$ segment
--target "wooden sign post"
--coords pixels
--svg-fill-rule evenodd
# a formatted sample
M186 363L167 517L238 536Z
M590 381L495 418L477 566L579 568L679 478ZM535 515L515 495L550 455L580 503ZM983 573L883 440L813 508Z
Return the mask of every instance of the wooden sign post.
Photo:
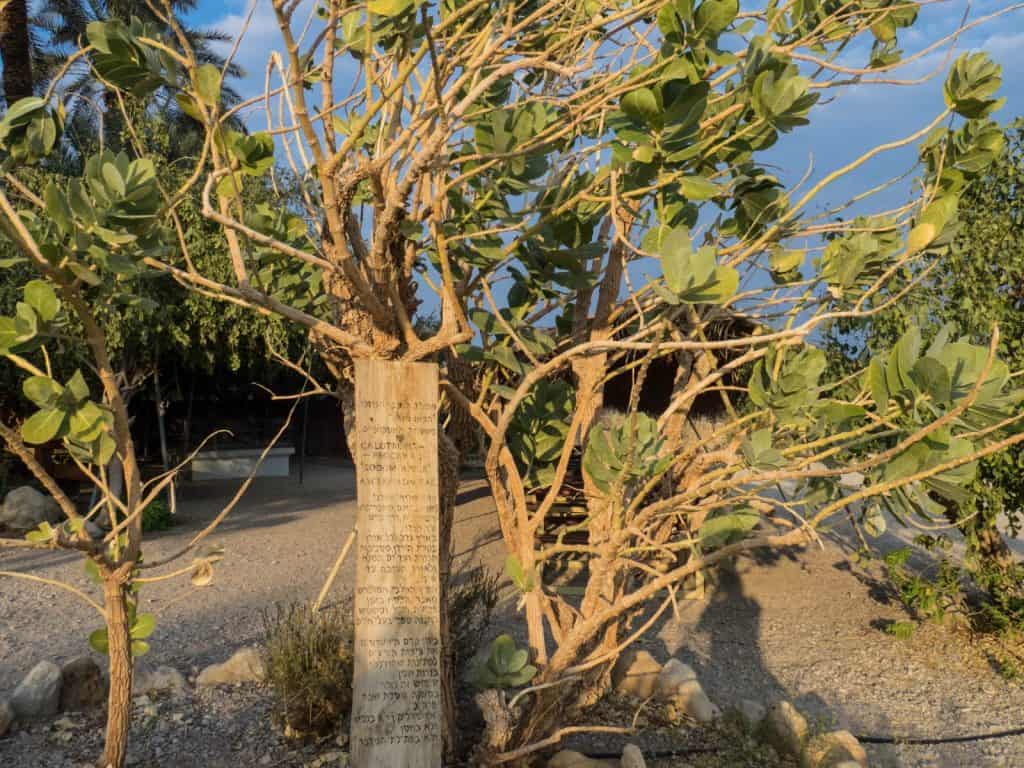
M355 620L354 696L351 723L351 753L353 768L439 768L441 762L440 651L438 562L439 511L437 452L438 369L435 364L356 360L356 396L358 531Z

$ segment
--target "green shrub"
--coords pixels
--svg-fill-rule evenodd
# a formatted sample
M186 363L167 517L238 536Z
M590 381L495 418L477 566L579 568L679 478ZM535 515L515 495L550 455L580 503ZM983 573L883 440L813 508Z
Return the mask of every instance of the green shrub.
M145 508L142 514L142 528L143 532L153 532L165 530L171 528L174 524L174 519L166 502L162 499L156 499Z
M292 731L304 736L325 736L334 731L348 716L351 710L353 669L351 605L326 608L315 613L308 603L295 603L288 606L277 606L274 611L264 613L267 680L275 700L276 714L280 721Z

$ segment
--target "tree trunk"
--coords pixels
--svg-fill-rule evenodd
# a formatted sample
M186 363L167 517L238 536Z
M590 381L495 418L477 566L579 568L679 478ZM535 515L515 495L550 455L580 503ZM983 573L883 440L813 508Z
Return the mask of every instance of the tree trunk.
M3 63L3 83L5 100L8 108L17 101L33 95L33 80L31 62L31 51L27 7L27 0L9 0L0 11L0 57Z
M107 722L104 751L99 765L103 768L121 768L125 765L131 710L131 700L133 668L130 645L127 594L119 574L115 572L104 576L104 600L107 617L106 623L108 636L108 654L110 669Z

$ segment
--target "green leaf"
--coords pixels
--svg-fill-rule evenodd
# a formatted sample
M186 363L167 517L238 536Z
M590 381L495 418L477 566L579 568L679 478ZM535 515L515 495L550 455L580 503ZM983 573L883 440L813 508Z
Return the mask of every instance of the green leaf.
M24 440L28 443L34 445L43 444L59 436L65 425L67 415L62 411L51 409L45 409L39 411L31 416L21 425L21 433Z
M769 263L771 271L779 273L786 273L799 268L803 264L804 255L802 251L796 250L789 250L777 247L772 249L769 255Z
M367 7L372 14L388 18L395 17L400 15L413 7L413 0L368 0Z
M49 322L54 319L60 307L60 303L52 287L47 283L41 280L32 280L24 288L25 301L32 307L44 322Z
M28 378L23 382L22 389L27 398L40 408L50 407L62 393L63 389L57 382L46 376L33 376Z
M130 647L132 657L140 657L148 653L150 649L150 645L146 642L142 640L133 640Z
M980 52L972 54L963 54L956 60L951 68L944 86L944 95L947 106L965 118L974 119L984 117L1000 107L1005 99L989 98L1000 88L1002 81L1000 67L992 61L986 53Z
M707 518L699 530L699 538L702 546L708 549L713 549L741 539L758 524L760 517L756 512L747 509Z
M102 628L96 630L89 635L89 644L97 652L104 654L108 653L109 649L108 634L106 628Z
M73 398L76 405L89 398L89 388L80 370L76 370L66 384L66 388Z
M197 96L209 107L216 107L220 100L222 82L221 73L218 67L210 62L199 67L195 75L196 80L195 84Z
M72 213L64 195L51 180L47 185L44 192L44 200L47 214L63 234L69 234L71 230Z
M534 587L532 576L524 571L518 557L514 554L510 554L506 559L505 564L505 571L509 578L519 591L524 593L532 591Z
M697 176L689 176L683 178L680 182L680 189L683 195L688 199L700 201L711 199L721 194L721 189L719 186L705 178Z
M666 285L675 293L681 293L691 282L695 277L691 267L692 243L690 238L689 231L686 227L676 227L665 234L662 240L662 268L664 273ZM710 271L704 278L710 276Z
M51 542L57 537L58 531L51 526L49 522L44 521L37 526L37 528L27 533L25 539L31 542L41 544Z
M156 620L154 615L150 613L144 613L138 615L130 631L130 637L134 640L142 640L150 636L155 628Z
M910 372L910 377L921 391L928 393L936 403L946 403L950 400L951 392L951 379L949 373L943 364L934 358L925 356L919 359L914 364Z
M884 415L888 406L889 396L889 392L886 381L885 366L884 361L880 358L875 357L870 361L868 369L868 384L879 415Z
M706 0L698 7L695 16L695 25L697 34L706 37L716 37L728 27L737 16L739 9L739 0Z
M625 114L634 119L654 127L659 124L662 113L662 109L654 92L649 88L641 87L623 96L620 103L620 107Z

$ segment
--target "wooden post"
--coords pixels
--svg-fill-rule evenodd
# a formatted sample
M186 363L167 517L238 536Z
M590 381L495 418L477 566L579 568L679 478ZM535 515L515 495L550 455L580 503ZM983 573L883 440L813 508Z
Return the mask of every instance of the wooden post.
M351 728L352 765L357 768L439 768L442 761L438 547L438 369L436 364L356 360L356 457L358 505L358 537L355 606L355 649L354 694Z

